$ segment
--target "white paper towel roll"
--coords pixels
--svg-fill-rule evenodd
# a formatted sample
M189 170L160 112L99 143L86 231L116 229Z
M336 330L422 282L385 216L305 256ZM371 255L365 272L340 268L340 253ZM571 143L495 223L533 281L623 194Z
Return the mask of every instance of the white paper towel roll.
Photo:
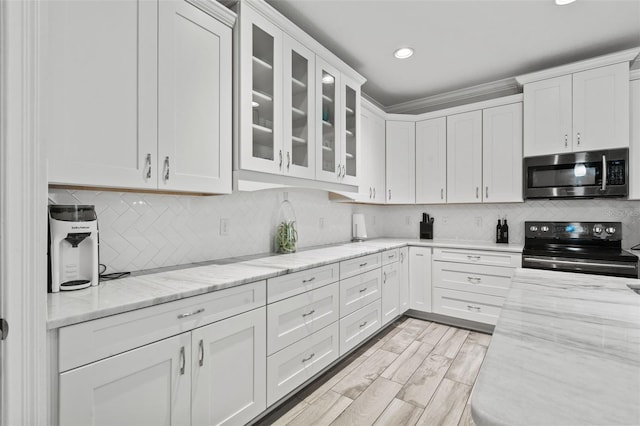
M362 240L367 238L366 227L365 222L365 218L363 214L352 214L352 234L354 240Z

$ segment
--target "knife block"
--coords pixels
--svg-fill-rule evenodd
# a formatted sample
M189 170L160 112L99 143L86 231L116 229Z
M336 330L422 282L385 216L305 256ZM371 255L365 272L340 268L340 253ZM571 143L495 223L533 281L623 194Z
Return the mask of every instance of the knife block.
M429 222L420 222L420 239L433 239L433 223Z

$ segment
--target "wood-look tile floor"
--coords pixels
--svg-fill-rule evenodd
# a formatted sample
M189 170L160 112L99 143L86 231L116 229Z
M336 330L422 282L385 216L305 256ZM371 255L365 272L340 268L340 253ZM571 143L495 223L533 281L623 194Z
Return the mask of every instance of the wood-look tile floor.
M470 413L470 395L490 341L491 336L440 324L406 317L402 317L374 338L324 374L258 423L262 425L474 425Z

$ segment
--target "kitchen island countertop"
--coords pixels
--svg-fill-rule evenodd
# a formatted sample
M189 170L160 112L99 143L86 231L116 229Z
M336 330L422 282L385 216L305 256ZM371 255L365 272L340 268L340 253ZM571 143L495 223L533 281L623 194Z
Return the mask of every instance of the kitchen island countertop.
M472 417L478 426L494 425L640 425L640 296L628 288L627 284L640 287L640 280L520 268L513 279L511 289L504 305L472 395L471 406Z

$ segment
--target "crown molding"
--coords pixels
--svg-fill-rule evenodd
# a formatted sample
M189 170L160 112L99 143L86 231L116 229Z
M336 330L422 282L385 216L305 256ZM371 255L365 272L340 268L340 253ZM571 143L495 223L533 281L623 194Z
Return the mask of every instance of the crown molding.
M586 70L610 65L623 62L631 62L637 57L640 52L640 47L629 49L576 62L522 75L516 77L517 82L521 85L537 81L556 77Z
M233 28L236 20L236 14L222 4L217 1L213 0L186 0L187 2L192 4L203 11L217 19L229 27Z
M361 93L361 107L375 114L384 119L386 118L386 114L381 104L376 101L363 93Z

